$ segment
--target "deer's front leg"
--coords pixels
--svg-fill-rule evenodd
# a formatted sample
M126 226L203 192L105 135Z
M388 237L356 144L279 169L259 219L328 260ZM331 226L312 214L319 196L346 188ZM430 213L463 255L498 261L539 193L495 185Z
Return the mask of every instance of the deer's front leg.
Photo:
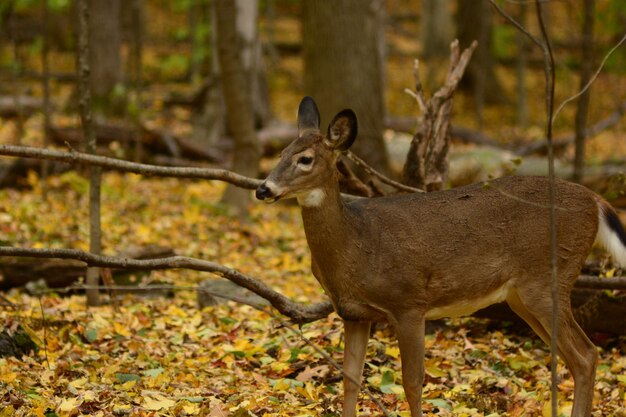
M409 312L395 317L395 325L399 346L401 356L403 385L412 417L422 417L422 412L421 404L422 400L422 391L424 379L424 345L425 319L423 314L418 312Z
M367 348L367 343L369 339L371 322L344 321L345 344L344 355L344 394L343 417L355 417L358 393L360 384L354 382L360 382L363 369L365 356Z

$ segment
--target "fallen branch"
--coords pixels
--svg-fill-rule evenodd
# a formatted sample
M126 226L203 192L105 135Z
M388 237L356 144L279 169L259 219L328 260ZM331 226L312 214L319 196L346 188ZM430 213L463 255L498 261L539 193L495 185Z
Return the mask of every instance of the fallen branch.
M240 286L249 290L269 301L271 305L294 322L300 324L311 322L328 316L333 310L332 306L328 301L308 306L295 302L275 291L265 284L236 270L213 262L182 256L175 256L143 260L97 255L85 251L70 249L41 249L19 248L1 246L0 251L0 256L11 256L45 258L73 259L85 262L87 266L142 270L181 269L186 269L209 272L229 280Z
M141 175L215 180L224 181L245 189L255 189L261 184L261 180L248 177L224 169L212 168L180 167L166 167L148 164L136 163L114 158L83 153L73 150L69 152L31 147L7 145L0 145L0 155L52 160L75 164L83 163L123 172L130 172Z

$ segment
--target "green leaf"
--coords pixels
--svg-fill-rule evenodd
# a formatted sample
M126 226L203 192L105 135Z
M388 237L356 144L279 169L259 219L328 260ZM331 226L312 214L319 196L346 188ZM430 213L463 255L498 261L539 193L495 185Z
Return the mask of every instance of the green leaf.
M452 407L446 400L442 399L425 399L424 401L431 404L436 407L443 410L452 411Z
M191 403L202 403L205 399L204 397L196 396L183 396L185 397L180 397L180 400L187 401Z
M136 374L124 373L116 373L115 376L116 380L120 383L125 383L131 381L136 381L141 379L141 376Z
M84 335L85 337L89 343L93 343L98 337L98 333L97 329L92 328L88 328L87 330L86 328Z

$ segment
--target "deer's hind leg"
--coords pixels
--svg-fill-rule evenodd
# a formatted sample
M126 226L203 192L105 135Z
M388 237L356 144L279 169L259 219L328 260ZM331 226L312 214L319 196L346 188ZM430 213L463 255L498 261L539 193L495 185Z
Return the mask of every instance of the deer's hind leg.
M570 371L575 382L574 399L574 405L571 416L576 417L587 417L591 415L597 356L596 348L576 322L573 316L568 292L559 298L557 341L558 352ZM544 295L550 291L544 291L542 296L537 297L538 292L530 291L526 293L522 290L513 290L507 300L512 309L525 320L542 339L550 346L552 331L552 298Z

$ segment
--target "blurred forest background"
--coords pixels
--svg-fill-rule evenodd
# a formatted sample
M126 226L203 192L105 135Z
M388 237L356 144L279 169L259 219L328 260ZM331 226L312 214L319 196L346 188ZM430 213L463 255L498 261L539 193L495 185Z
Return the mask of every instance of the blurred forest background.
M540 50L499 15L488 2L452 1L374 1L365 8L358 0L335 3L272 0L240 2L237 10L219 10L211 1L118 1L90 3L90 80L96 112L98 144L107 152L130 159L172 164L200 161L218 164L252 177L259 174L259 157L273 155L293 136L294 110L302 95L313 95L321 105L323 122L339 109L353 107L360 119L361 134L355 152L384 173L396 174L404 159L403 133L415 133L419 109L404 89L414 87L413 60L419 58L426 92L434 91L446 73L450 41L458 37L463 49L476 39L480 43L455 99L453 137L457 142L493 145L502 152L483 154L473 147L456 146L460 175L451 177L452 185L481 179L479 171L498 176L501 162L519 156L535 155L546 149L532 142L543 140L545 122L543 56ZM77 91L77 49L78 26L75 2L60 0L40 1L12 0L1 5L0 106L2 142L35 145L80 142ZM624 47L615 51L587 95L567 106L555 122L561 176L583 179L586 166L623 163L623 124L620 117L624 110ZM593 1L555 1L546 4L548 29L554 46L557 74L556 104L576 93L596 69L606 52L618 42L626 25L626 7L619 0ZM534 7L523 2L505 5L508 13L537 34ZM42 120L43 90L49 91L48 119ZM590 181L608 170L592 169ZM540 171L528 158L529 172ZM586 154L582 149L582 136L588 139ZM15 179L0 179L4 185Z
M280 151L297 135L295 111L303 95L312 95L320 106L323 127L343 107L357 111L360 135L352 151L383 174L401 181L411 142L423 119L418 104L405 90L415 90L414 61L419 58L420 79L428 97L442 85L449 67L450 43L458 37L462 50L479 41L453 101L449 174L445 188L513 173L547 174L544 57L542 51L498 13L488 0L353 0L331 1L263 0L0 0L0 144L86 152L169 167L225 168L254 179L265 177ZM0 415L159 415L339 415L339 374L295 334L287 334L273 315L243 306L196 298L195 289L207 275L187 270L95 272L94 284L111 272L116 284L166 285L155 299L110 292L103 307L85 308L85 298L67 287L85 276L85 265L79 261L0 258L1 343L9 338L12 351L0 364ZM309 256L298 211L293 205L267 206L253 203L251 191L217 182L103 171L99 213L102 235L95 238L89 212L91 183L87 168L38 159L0 157L0 245L35 248L68 248L141 259L177 254L210 260L256 277L301 304L325 300L310 271ZM545 347L517 327L494 331L487 322L462 319L428 332L426 411L442 415L546 415L548 363ZM565 106L554 121L557 176L581 182L625 209L626 122L626 45L616 48L587 92ZM608 51L622 40L626 30L626 3L622 0L544 1L544 14L556 61L556 106L586 86ZM601 290L580 297L578 318L602 347L595 415L620 415L625 411L626 370L623 314L626 304L623 290ZM397 347L389 329L378 329L365 374L369 385L397 415L408 415L402 400ZM333 315L305 326L303 332L331 356L340 355L340 321ZM496 2L533 34L539 34L533 2ZM621 273L599 258L586 272L611 277ZM561 407L571 407L571 384L564 380ZM87 75L91 100L86 103L80 75ZM374 191L386 188L355 168ZM93 113L92 142L84 114L88 107ZM374 403L362 397L362 409L379 413ZM28 334L27 345L15 344L15 334ZM83 4L89 14L84 26L79 23ZM87 28L89 56L81 51Z

